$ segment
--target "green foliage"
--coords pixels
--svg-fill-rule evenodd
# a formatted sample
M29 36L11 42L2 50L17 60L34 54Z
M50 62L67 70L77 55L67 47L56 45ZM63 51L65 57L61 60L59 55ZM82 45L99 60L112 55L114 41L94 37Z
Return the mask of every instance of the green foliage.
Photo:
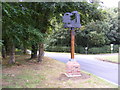
M85 54L86 52L85 51L85 47L80 46L76 46L75 48L75 52L78 53Z
M108 16L106 20L104 22L108 24L107 27L106 32L104 29L104 31L106 34L108 38L111 42L112 43L116 44L120 44L120 31L118 27L119 27L118 22L119 24L119 17L118 10L120 9L116 8L109 8L111 9L106 9L108 12L107 16Z
M77 32L76 37L76 44L79 45L83 46L84 47L88 47L101 46L106 44L107 42L107 38L106 38L104 33L100 32L102 33L98 33L95 31L91 31L93 30L89 31L88 29L86 30L85 30L81 32Z
M39 2L35 2L37 3L5 3L1 4L3 5L3 27L4 31L3 33L3 37L10 38L14 41L18 43L18 42L23 41L22 39L23 36L25 40L25 37L26 36L28 36L27 38L31 38L28 35L26 35L26 33L28 34L29 32L33 32L35 35L36 36L41 36L41 34L38 35L38 31L34 29L38 29L41 33L44 33L49 32L50 26L51 26L50 23L53 17L56 17L57 20L60 16L61 13L62 14L68 11L72 12L74 10L78 10L81 15L81 19L82 19L81 23L84 23L82 24L89 22L86 20L92 20L92 19L96 20L95 16L97 16L99 17L98 19L102 18L101 11L96 8L98 7L94 5L86 2L73 3L67 2L61 2L57 3L53 2L49 3ZM28 31L28 33L26 32L27 28L28 29L30 30ZM97 15L95 15L95 13L93 13L96 12ZM91 16L92 18L88 17ZM95 11L93 12L91 12L91 11ZM34 31L31 30L33 29ZM58 14L59 16L57 16Z
M2 42L4 41L0 40L0 46L4 45L3 44Z
M82 27L80 29L76 30L76 41L75 41L78 46L80 45L84 47L96 47L101 46L112 43L117 44L119 44L120 38L120 34L118 28L117 17L117 13L118 13L116 8L114 9L107 10L103 10L101 9L100 11L102 12L101 15L103 15L105 17L103 21L103 17L102 19L101 17L102 20L98 20L97 18L96 21L94 16L89 22L89 20L86 16L85 20L83 17L82 19L82 14L84 13L80 13L81 17L81 18ZM62 28L62 24L59 24L57 23L55 18L54 19L53 21L56 22L56 23L51 23L53 24L55 28L51 36L48 40L49 40L49 44L48 45L54 46L58 45L69 46L70 44L70 34L69 30L65 29ZM85 22L86 22L86 24L82 23ZM86 6L83 8L87 8ZM91 7L93 6L91 5L90 5ZM81 12L81 11L82 10L78 11ZM86 10L85 10L86 12L88 11ZM99 12L99 8L98 10ZM90 17L89 15L88 17ZM88 6L89 8L89 5ZM92 14L92 11L91 12Z
M28 48L32 45L38 45L36 44L45 42L47 47L48 46L57 46L55 47L51 47L56 51L60 51L64 52L65 51L69 52L69 48L67 46L69 46L70 42L70 31L66 29L63 28L63 25L61 16L66 12L78 11L81 17L80 21L81 21L82 26L80 29L76 30L76 46L80 46L80 45L84 47L88 46L89 48L94 47L102 46L113 42L115 43L119 43L120 39L120 35L117 26L118 26L117 21L117 9L109 10L108 14L106 11L108 10L104 10L99 8L99 4L93 3L93 4L85 2L48 2L50 3L44 2L28 3L22 2L24 3L2 3L3 7L2 9L3 15L3 20L2 18L3 26L3 44L6 45L10 43L12 43L16 45L14 46L20 47L24 47ZM84 48L80 48L76 47L76 52L84 53ZM66 46L64 47L62 48L61 46ZM48 37L47 39L45 38Z
M106 45L101 47L96 47L88 48L88 54L94 54L107 53L111 53L111 49L110 45ZM46 48L46 51L55 52L70 52L70 47L68 46L50 46ZM75 53L87 54L86 53L85 47L80 46L76 46L75 49ZM114 45L113 53L118 53L119 51L119 49L120 45Z
M30 45L35 45L39 43L43 43L49 31L50 25L50 21L49 19L51 18L52 14L51 15L53 9L51 5L53 3L2 3L3 9L2 7L3 15L3 20L2 18L3 26L3 37L2 35L3 43L4 45L11 44L11 43L15 44L15 46L24 48L22 47L28 48L32 46Z
M96 46L101 46L105 44L105 38L103 33L101 33L91 32L88 38L88 40L89 44L87 45Z
M94 47L89 49L88 52L88 53L93 54L108 53L111 53L111 49L110 45L105 45L107 46L99 47ZM114 53L118 53L119 51L119 45L114 45L114 50L113 51Z
M34 20L32 19L34 19L32 15L34 14L32 13L37 14L39 14L35 11L34 11L28 7L31 4L29 3L30 4L24 3L3 3L3 37L4 41L6 37L6 39L9 38L13 41L13 42L21 44L21 43L25 44L26 43L28 46L27 42L28 44L29 40L37 41L38 42L42 41L43 37L38 27L36 28L35 26L37 22ZM25 43L24 41L24 40L28 40Z
M50 46L45 49L46 51L55 52L70 52L70 47L64 46L51 46L53 47Z
M114 18L112 18L110 25L111 26L110 29L107 33L108 38L110 39L112 43L120 44L120 32L118 28L118 17L117 16Z
M57 2L55 6L56 8L55 14L56 13L60 14L58 15L63 14L67 12L78 11L81 17L81 24L83 25L87 24L87 23L92 21L93 20L103 20L104 17L105 19L104 13L103 15L103 10L102 9L98 9L98 6L100 5L97 5L93 3L93 4L86 2L59 2L58 4Z

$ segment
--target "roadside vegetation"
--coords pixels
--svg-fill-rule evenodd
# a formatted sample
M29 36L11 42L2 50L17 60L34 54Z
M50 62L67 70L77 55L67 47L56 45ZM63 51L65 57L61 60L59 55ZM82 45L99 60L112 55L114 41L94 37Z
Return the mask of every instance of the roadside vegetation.
M74 87L72 88L78 87L76 88L85 87L93 87L91 88L97 87L102 88L116 87L116 86L98 78L91 74L86 73L82 71L83 77L71 79L64 76L65 64L47 57L44 57L44 51L65 52L70 52L70 30L63 28L62 16L67 12L77 11L80 15L80 22L82 26L75 31L76 35L76 41L75 45L76 49L76 53L86 53L85 48L87 47L88 53L93 54L103 53L107 53L111 52L110 49L110 44L114 44L114 51L112 52L118 53L118 48L120 44L120 35L117 22L119 17L118 14L118 8L104 8L106 9L101 8L101 3L95 0L92 0L92 2L35 2L4 2L0 3L2 7L2 19L0 18L2 25L2 38L0 41L0 47L2 47L0 60L0 64L2 61L3 76L3 80L2 84L3 88L52 88L54 87L59 88ZM27 54L27 49L31 51L30 55Z
M75 53L82 54L104 54L108 53L108 54L112 52L113 54L114 53L118 53L119 51L119 49L120 45L114 45L114 47L113 51L111 51L111 49L110 45L104 45L106 46L96 47L92 47L90 48L86 51L85 47L81 46L76 46L75 49ZM66 53L70 52L70 46L49 46L44 50L51 52L61 52L62 54L62 52Z
M119 58L118 54L112 55L113 54L110 55L109 53L108 55L104 55L104 56L101 55L96 57L96 59L108 62L117 63L119 63L120 65L120 60L117 58Z
M120 42L120 33L118 29L118 18L120 17L118 13L118 9L116 8L105 8L104 10L103 8L104 15L102 16L105 16L103 20L99 19L101 20L92 21L84 25L83 24L79 31L79 29L76 29L75 32L75 41L75 51L76 53L80 53L85 54L85 53L92 54L111 53L117 53L119 52ZM63 26L60 24L57 28L56 26L54 31L53 29L52 35L49 36L48 40L49 42L45 44L46 46L46 51L54 52L70 52L70 34L69 36L70 30L68 29L63 29ZM111 51L111 44L113 44L113 51Z

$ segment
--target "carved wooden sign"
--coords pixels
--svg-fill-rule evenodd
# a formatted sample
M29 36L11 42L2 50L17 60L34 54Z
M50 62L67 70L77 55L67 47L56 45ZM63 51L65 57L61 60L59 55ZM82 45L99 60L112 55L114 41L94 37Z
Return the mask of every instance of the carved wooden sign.
M63 17L61 18L63 18L64 28L80 28L81 27L80 20L80 16L78 12L79 11L74 11L70 13L69 12L65 13Z

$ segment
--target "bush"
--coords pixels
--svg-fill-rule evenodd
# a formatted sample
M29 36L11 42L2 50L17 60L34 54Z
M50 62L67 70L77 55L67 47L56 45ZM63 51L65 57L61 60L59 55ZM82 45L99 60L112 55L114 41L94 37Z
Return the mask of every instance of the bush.
M110 45L106 45L102 47L93 47L88 49L88 54L94 54L107 53L111 53L111 49ZM68 46L50 46L45 49L46 51L55 52L70 52L70 47ZM85 48L85 47L80 46L76 46L75 49L75 53L79 53L84 54L86 53ZM114 45L113 53L118 53L119 51L119 49L120 45Z
M68 46L50 46L48 47L44 50L51 52L70 52L70 47ZM85 53L85 51L83 47L81 46L77 46L79 47L75 47L75 52L78 53Z
M114 51L114 53L118 53L119 51L119 49L120 45L114 45L113 53Z
M90 54L95 54L106 53L110 53L111 52L108 46L103 46L105 47L94 47L89 49L88 52Z
M90 54L94 54L107 53L111 53L111 49L110 45L106 45L102 47L94 47L89 49L88 52ZM119 51L119 45L114 45L113 53L118 53Z
M64 46L50 46L45 49L46 51L55 52L70 52L70 47Z
M81 46L76 46L75 48L75 52L78 53L84 54L85 52L85 48Z
M22 50L17 48L16 47L15 52L16 55L23 54Z

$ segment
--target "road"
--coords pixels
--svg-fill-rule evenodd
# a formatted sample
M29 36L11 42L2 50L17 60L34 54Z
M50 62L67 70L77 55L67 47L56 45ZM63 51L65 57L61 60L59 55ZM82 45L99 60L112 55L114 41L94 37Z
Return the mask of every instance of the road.
M94 58L98 55L75 55L75 60L80 64L81 70L83 70L93 74L102 78L108 81L113 83L118 84L120 85L120 81L118 79L118 64L111 63L107 62L99 61L101 60L97 60ZM47 52L46 51L45 56L47 56L60 61L64 63L67 63L70 58L70 54L62 53L55 53ZM119 67L120 69L120 66Z

